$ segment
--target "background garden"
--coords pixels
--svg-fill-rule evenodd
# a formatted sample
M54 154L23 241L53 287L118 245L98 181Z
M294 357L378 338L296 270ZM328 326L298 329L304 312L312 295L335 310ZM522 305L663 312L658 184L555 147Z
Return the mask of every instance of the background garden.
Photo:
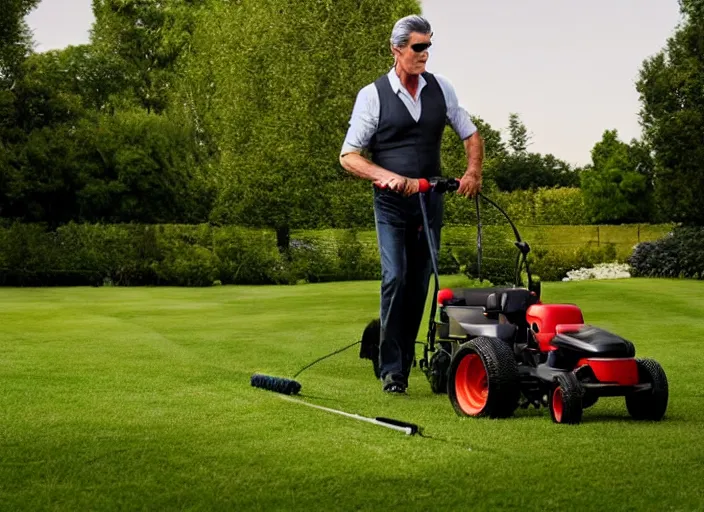
M641 100L642 138L625 142L608 126L593 147L591 163L578 169L552 155L532 153L529 127L511 113L507 135L475 116L486 143L484 193L505 208L533 249L529 258L546 302L579 304L587 321L633 341L638 355L658 360L668 376L670 401L665 419L656 423L632 421L621 398L604 398L585 411L583 423L574 427L552 424L548 410L521 409L506 421L457 417L445 395L433 395L421 371L413 370L407 396L383 394L369 364L352 348L309 369L299 377L304 401L368 416L386 416L421 424L427 437L412 437L286 402L279 395L249 386L252 372L290 377L306 363L359 339L366 323L378 315L379 269L369 184L346 175L337 162L355 94L389 65L388 29L398 17L422 10L415 0L335 0L93 0L95 20L89 44L36 54L24 18L39 0L0 0L0 299L0 510L382 510L703 510L701 339L704 334L704 200L704 0L681 0L682 20L661 52L644 60L636 84ZM496 210L482 206L484 264L478 282L475 203L448 195L440 255L441 287L501 284L513 278L513 234ZM569 271L605 262L628 262L633 279L562 282ZM461 145L450 129L443 140L443 175L458 176L466 166Z
M95 0L91 43L35 54L24 18L38 0L4 0L0 54L0 283L28 285L123 284L211 285L215 283L289 283L374 278L378 275L369 184L344 173L337 160L356 92L388 66L387 29L399 16L421 10L416 1L360 2L349 0L322 2L168 0L156 3L134 0ZM517 114L510 114L508 133L503 135L475 115L486 146L484 192L505 208L534 246L533 266L543 280L562 280L567 270L606 261L627 261L637 243L655 241L685 225L699 225L704 219L704 206L697 195L704 182L701 133L703 125L701 1L682 0L683 21L661 53L644 60L636 85L641 99L642 138L625 142L608 126L592 149L592 163L578 169L552 155L531 152L530 132ZM468 228L477 223L473 203L453 196L448 202L443 253L443 271L472 273L474 234ZM511 237L496 212L484 207L482 224L487 225L487 261L502 254ZM443 143L443 175L459 176L466 166L461 143L448 127ZM635 275L701 275L689 262L666 268L635 268ZM500 282L488 263L486 278Z

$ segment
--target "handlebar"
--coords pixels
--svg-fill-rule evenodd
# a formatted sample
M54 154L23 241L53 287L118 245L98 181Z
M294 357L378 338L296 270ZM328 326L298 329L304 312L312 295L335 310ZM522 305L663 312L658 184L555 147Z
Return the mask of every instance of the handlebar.
M460 183L458 179L451 178L432 177L434 178L426 179L423 178L419 179L419 192L423 193L427 192L431 189L437 193L444 193L458 190Z

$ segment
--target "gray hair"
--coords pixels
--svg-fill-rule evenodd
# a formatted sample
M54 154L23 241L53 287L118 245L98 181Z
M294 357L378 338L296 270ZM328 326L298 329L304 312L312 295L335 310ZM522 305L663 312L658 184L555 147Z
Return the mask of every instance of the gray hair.
M431 24L424 18L418 15L411 15L400 19L394 25L391 36L390 41L392 47L405 47L408 43L411 32L417 32L423 34L432 34Z

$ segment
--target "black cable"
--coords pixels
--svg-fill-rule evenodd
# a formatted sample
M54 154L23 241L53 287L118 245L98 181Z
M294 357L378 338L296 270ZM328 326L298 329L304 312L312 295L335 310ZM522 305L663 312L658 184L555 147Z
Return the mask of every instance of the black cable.
M439 289L439 275L436 258L435 249L435 243L433 234L430 230L425 203L425 194L420 192L419 197L423 223L423 228L426 234L426 239L433 269L434 280L435 284L433 297L431 303L431 310L429 318L429 322L427 338L430 351L434 350L435 332L435 317L437 309L437 296Z
M327 358L342 352L362 342L361 341L357 341L353 343L335 351L319 358L300 369L293 377L294 380L300 373L321 361Z
M518 231L515 225L506 212L496 203L484 195L480 193L478 195L483 199L488 202L498 210L507 220L514 233L515 236L518 242L521 242L522 240Z
M482 282L481 268L482 258L482 229L480 211L479 193L475 197L476 210L477 218L477 268L478 278L481 284Z

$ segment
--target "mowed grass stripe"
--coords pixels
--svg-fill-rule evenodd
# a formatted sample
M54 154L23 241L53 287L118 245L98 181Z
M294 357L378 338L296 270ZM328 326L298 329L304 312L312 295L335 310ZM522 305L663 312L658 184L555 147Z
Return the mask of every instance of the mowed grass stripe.
M285 287L0 289L2 327L0 340L0 509L139 509L336 510L403 508L410 510L449 509L696 510L704 506L701 485L704 463L700 340L703 331L704 289L702 282L634 279L610 282L544 283L544 301L577 302L588 320L636 342L638 355L658 359L669 375L671 394L668 414L662 423L636 423L629 419L622 398L603 399L585 412L584 423L574 428L552 425L547 410L519 410L515 418L500 421L457 418L446 396L433 395L420 371L414 370L408 397L383 395L367 361L359 360L356 348L321 363L300 375L305 401L369 416L388 416L419 423L433 439L412 437L281 400L276 394L249 387L249 376L256 371L287 377L313 359L358 339L364 326L378 311L378 282L320 284ZM442 276L443 287L461 285L465 278ZM425 317L419 337L425 334Z

